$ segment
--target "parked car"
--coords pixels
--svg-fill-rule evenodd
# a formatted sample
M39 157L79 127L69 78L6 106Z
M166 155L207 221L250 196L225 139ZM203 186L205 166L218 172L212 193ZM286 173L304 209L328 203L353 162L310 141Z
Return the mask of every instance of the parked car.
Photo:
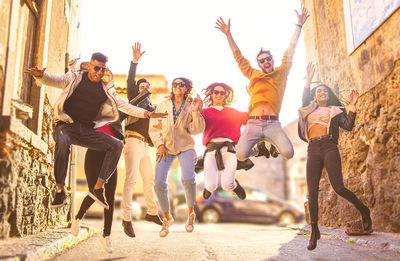
M240 200L234 193L218 189L212 193L211 197L205 200L201 195L197 200L195 207L196 214L200 222L208 223L227 222L239 222L262 223L275 223L277 222L284 225L302 221L304 217L304 213L297 207L293 204L253 188L248 187L244 187L247 195L246 200Z

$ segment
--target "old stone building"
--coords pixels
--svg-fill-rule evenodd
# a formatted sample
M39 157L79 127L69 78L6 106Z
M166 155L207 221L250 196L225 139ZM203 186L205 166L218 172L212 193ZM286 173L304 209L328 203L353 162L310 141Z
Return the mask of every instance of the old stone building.
M342 100L347 100L351 89L357 89L361 95L357 104L357 116L354 129L350 132L342 132L339 146L341 153L343 174L345 185L357 195L372 210L373 228L378 231L400 232L400 93L400 35L399 31L400 17L399 1L393 1L315 0L301 0L302 4L308 9L311 15L304 28L307 61L311 61L317 65L317 75L314 80L325 83L339 93ZM320 185L320 224L326 226L345 227L350 221L361 218L356 209L333 192L325 174Z
M43 231L49 226L61 224L66 221L69 205L59 209L50 209L55 185L53 174L53 163L54 141L52 137L53 127L53 119L52 106L61 91L52 87L38 86L30 76L23 73L25 68L35 66L42 68L46 67L49 73L61 75L65 73L69 57L79 57L80 0L55 1L51 0L5 0L0 2L0 147L0 238L6 238L10 236L24 236Z

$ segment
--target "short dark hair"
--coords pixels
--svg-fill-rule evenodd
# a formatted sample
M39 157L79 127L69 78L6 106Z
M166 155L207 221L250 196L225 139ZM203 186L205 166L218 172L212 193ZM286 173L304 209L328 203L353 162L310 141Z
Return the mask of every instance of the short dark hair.
M261 54L265 54L264 53L272 56L271 52L269 50L265 50L262 48L261 48L256 57L256 60Z
M99 52L95 52L97 53L93 53L91 59L92 60L97 60L97 61L105 63L108 62L108 57L103 54Z
M139 86L140 84L145 82L146 83L150 83L144 78L142 78L138 80L136 85Z

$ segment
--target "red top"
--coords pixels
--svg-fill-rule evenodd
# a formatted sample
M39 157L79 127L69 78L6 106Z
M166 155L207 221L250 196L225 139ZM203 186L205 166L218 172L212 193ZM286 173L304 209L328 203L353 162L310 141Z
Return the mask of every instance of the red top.
M116 131L114 130L110 124L107 124L107 125L97 128L96 131L99 131L107 134L113 137L117 137Z
M205 120L206 124L205 129L203 133L203 145L205 146L211 139L221 137L230 139L236 143L237 143L239 139L241 134L240 129L241 126L246 124L248 119L248 112L240 112L233 108L229 107L225 107L220 111L215 108L210 107L202 110L202 115Z

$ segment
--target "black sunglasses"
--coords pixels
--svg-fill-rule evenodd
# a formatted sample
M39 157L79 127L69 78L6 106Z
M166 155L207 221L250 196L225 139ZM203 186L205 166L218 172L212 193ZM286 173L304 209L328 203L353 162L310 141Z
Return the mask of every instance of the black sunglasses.
M185 87L185 83L183 82L174 82L172 85L172 87L176 88L177 87L181 87L181 88Z
M224 91L213 90L213 93L216 95L220 94L221 95L225 96L226 94L226 92Z
M94 71L98 72L100 69L103 74L107 69L106 67L94 66L92 65L94 69Z
M272 60L274 58L271 56L267 56L269 57L263 58L258 60L258 62L262 64L267 61L268 62Z

